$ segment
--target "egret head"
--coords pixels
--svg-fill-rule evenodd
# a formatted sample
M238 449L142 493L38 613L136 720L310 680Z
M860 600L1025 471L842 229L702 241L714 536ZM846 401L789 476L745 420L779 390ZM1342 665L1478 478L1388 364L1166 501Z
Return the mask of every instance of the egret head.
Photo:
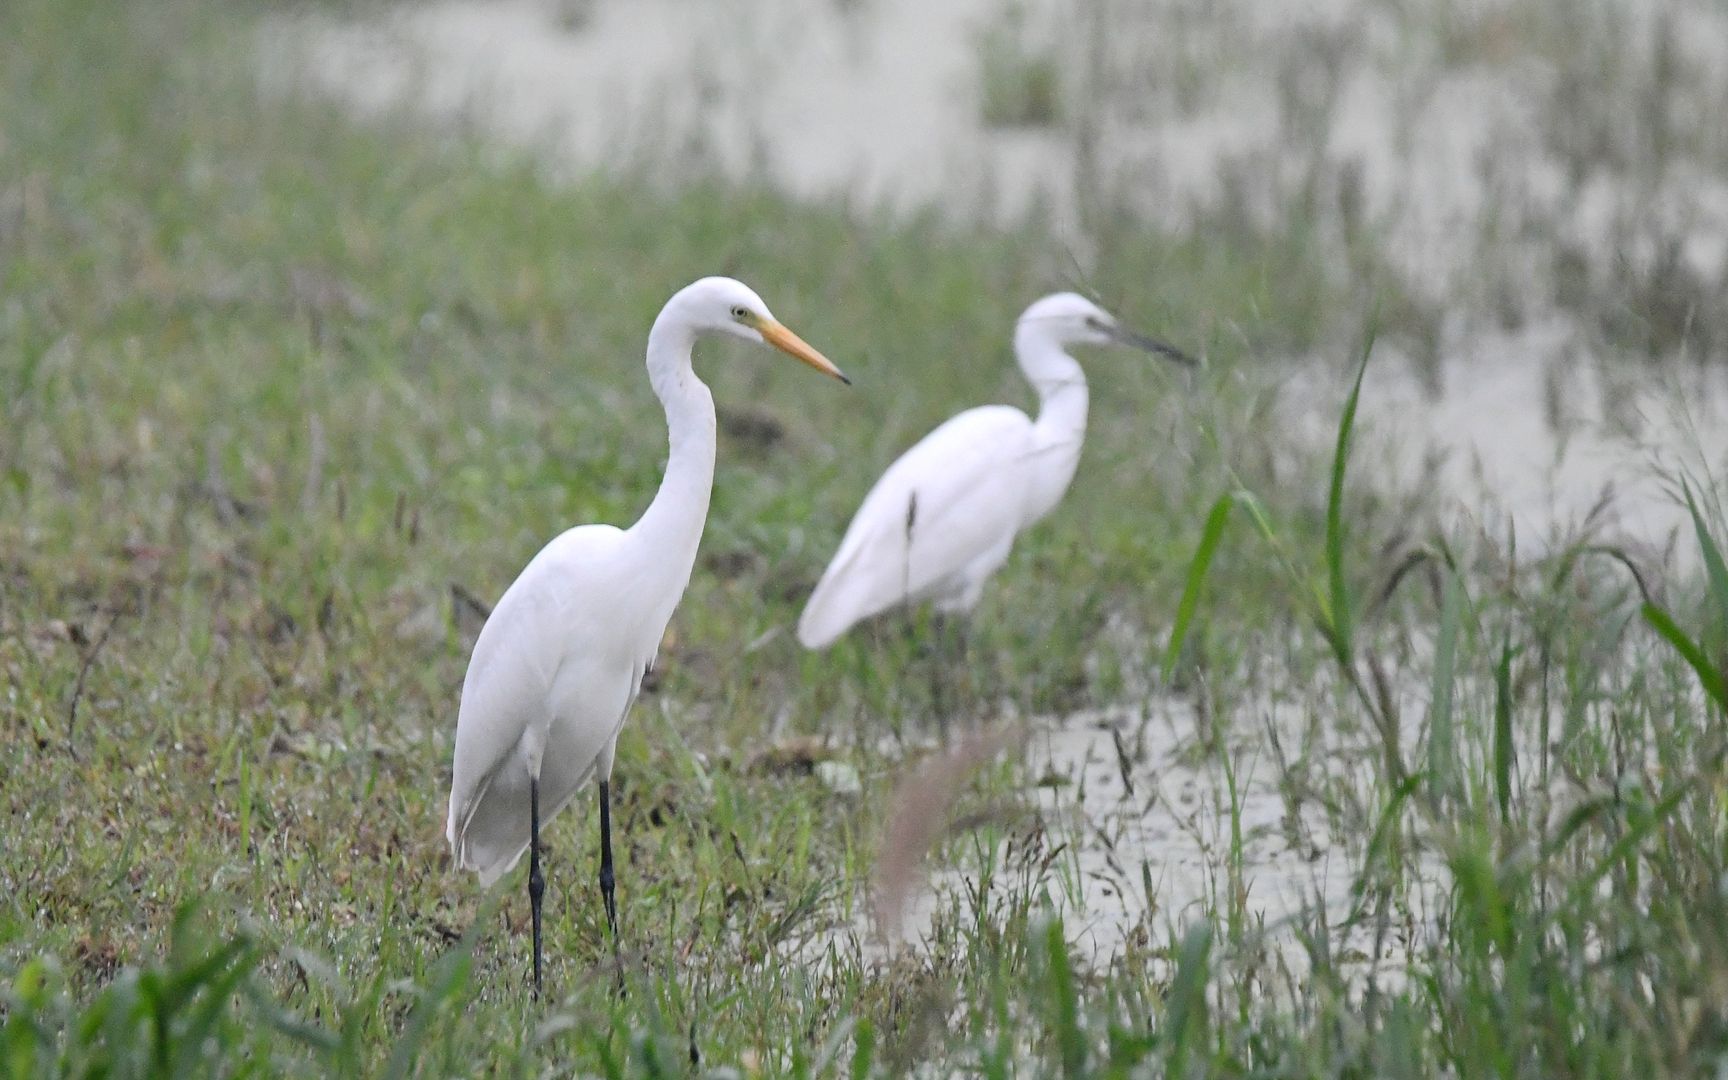
M775 319L764 302L756 292L737 280L724 277L707 277L692 283L677 294L669 308L675 307L680 318L697 334L719 334L770 345L815 369L849 384L850 380L828 359Z
M1098 345L1129 345L1188 366L1194 366L1196 361L1173 346L1125 328L1113 316L1091 301L1075 293L1065 292L1047 296L1035 302L1022 313L1017 324L1017 334L1040 337L1059 346L1079 344Z

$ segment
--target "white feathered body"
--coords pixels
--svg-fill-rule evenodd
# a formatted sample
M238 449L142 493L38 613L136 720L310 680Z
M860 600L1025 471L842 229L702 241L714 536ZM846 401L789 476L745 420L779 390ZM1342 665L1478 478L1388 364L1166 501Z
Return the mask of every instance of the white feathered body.
M929 602L942 611L967 612L977 605L987 580L1005 563L1017 535L1057 506L1075 473L1084 438L1089 402L1086 380L1079 364L1063 347L1067 341L1096 341L1107 336L1110 316L1082 297L1062 292L1032 304L1016 322L1014 348L1017 364L1040 398L1037 420L1008 405L991 405L966 410L937 427L893 463L866 496L799 619L798 638L806 648L825 648L854 624L898 605Z
M1018 533L1048 513L1060 500L1074 474L1081 451L1084 416L1084 384L1079 385L1079 422L1035 423L1024 412L1006 405L983 406L960 413L933 430L892 464L866 496L800 619L798 636L806 647L823 648L855 623L902 603L932 602L939 610L967 611L976 605L986 582L1006 560Z
M670 452L660 489L642 517L628 531L604 524L570 528L541 550L505 592L482 629L472 654L460 701L446 835L458 868L476 871L487 886L512 869L530 843L531 783L538 776L542 827L559 812L588 779L609 780L619 731L690 579L709 508L716 450L715 416L711 394L689 365L694 333L680 317L681 305L719 279L704 279L673 297L649 334L649 378L666 411Z
M529 779L539 772L543 823L559 812L598 769L602 780L610 773L616 738L688 580L694 554L681 575L663 559L649 559L631 534L606 524L571 528L544 547L503 595L476 642L462 691L447 832L458 867L478 872L483 884L490 885L514 866L529 844Z

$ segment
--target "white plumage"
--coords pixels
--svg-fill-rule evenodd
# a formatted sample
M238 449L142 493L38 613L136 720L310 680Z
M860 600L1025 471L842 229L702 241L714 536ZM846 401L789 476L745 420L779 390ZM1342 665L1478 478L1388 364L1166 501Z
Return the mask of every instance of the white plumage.
M654 558L630 534L608 525L586 525L570 529L553 540L530 563L500 599L477 640L464 683L459 714L447 835L458 867L476 871L485 887L513 868L529 845L529 780L540 777L543 822L555 816L589 777L609 778L616 737L675 606L687 584L693 561Z
M599 780L602 842L601 887L615 940L608 793L617 735L691 575L709 504L717 446L712 395L690 366L697 336L723 334L769 344L844 381L839 369L777 322L754 291L729 278L704 278L678 292L666 303L649 334L646 369L665 411L671 449L661 487L643 516L626 531L607 525L583 525L559 535L532 560L501 598L479 634L464 682L458 719L446 834L457 866L477 872L484 886L494 883L531 850L530 896L534 920L534 980L537 993L541 982L540 915L543 882L538 863L537 831L591 778Z
M1170 346L1123 330L1107 312L1075 293L1058 293L1031 304L1015 324L1014 347L1019 366L1040 397L1037 420L1010 406L994 405L966 410L939 426L894 462L868 493L799 619L798 638L809 649L825 648L856 623L898 605L928 601L944 612L969 612L980 600L986 581L1005 563L1017 534L1055 508L1070 483L1079 460L1088 412L1088 389L1079 363L1065 351L1069 344L1129 343L1189 364L1193 362Z

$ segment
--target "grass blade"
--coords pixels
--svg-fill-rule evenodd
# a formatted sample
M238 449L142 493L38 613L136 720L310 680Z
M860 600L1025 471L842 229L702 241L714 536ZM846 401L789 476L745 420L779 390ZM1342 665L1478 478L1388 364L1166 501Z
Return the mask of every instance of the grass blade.
M1086 1071L1087 1049L1086 1040L1079 1023L1079 1000L1068 955L1063 924L1060 919L1051 919L1045 930L1045 948L1049 991L1054 1013L1052 1020L1060 1051L1064 1076L1083 1077Z
M1348 666L1353 660L1353 616L1347 582L1344 573L1344 528L1342 508L1346 471L1362 382L1374 342L1374 332L1370 329L1340 421L1331 472L1326 517L1326 551L1328 575L1328 635L1340 662Z
M1605 877L1645 840L1649 834L1664 824L1689 794L1696 790L1697 773L1678 782L1649 810L1648 814L1631 823L1606 852L1597 859L1589 871L1571 883L1570 889L1576 903L1585 903L1600 881ZM1591 807L1599 815L1609 807L1605 803L1600 807Z
M207 1051L206 1043L233 1006L235 991L253 972L259 959L256 949L248 939L239 936L226 944L211 958L213 962L195 986L202 995L184 1026L175 1036L174 1075L193 1075L200 1060Z
M1177 968L1168 993L1164 1026L1168 1066L1165 1075L1175 1077L1186 1075L1190 1049L1201 1037L1206 1016L1205 990L1209 982L1209 959L1212 942L1211 925L1201 924L1190 930L1184 938L1178 959Z
M1511 666L1514 655L1509 630L1503 638L1500 658L1495 669L1494 777L1496 798L1502 824L1508 823L1511 792L1511 781L1515 752L1512 737L1512 691Z
M1382 860L1389 861L1397 849L1397 829L1400 824L1403 807L1416 792L1420 778L1419 774L1405 777L1395 788L1381 812L1363 857L1361 870L1352 887L1352 909L1340 926L1353 927L1364 917L1367 906L1371 874Z
M1225 493L1215 501L1207 516L1198 547L1190 564L1183 593L1177 606L1176 615L1162 665L1162 678L1166 683L1170 680L1195 613L1208 570L1219 543L1236 497L1235 493Z
M1429 733L1429 783L1437 795L1455 794L1457 753L1454 719L1454 681L1457 641L1462 615L1464 592L1459 574L1455 571L1448 574L1445 585L1440 628L1434 660Z
M1683 485L1685 500L1693 522L1702 557L1706 568L1711 594L1716 608L1715 617L1721 642L1728 643L1728 566L1710 534L1702 513L1695 500L1689 485Z
M1641 610L1647 622L1676 649L1694 670L1707 694L1723 711L1728 711L1728 679L1708 658L1701 647L1681 630L1668 613L1652 603L1645 603Z
M417 1002L408 1017L381 1075L394 1080L402 1080L412 1074L416 1059L443 1008L454 1001L466 986L472 965L472 938L467 938L447 952L428 971Z
M867 1018L859 1021L854 1030L854 1052L849 1071L850 1080L868 1080L871 1073L874 1060L875 1040L874 1027Z

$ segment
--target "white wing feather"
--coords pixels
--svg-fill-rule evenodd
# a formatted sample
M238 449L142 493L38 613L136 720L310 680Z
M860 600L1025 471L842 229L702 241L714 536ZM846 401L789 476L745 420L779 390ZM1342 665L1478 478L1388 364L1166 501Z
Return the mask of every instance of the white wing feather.
M458 719L447 836L459 867L478 871L488 885L514 866L528 843L530 762L541 755L542 827L574 794L616 734L660 636L616 623L621 606L613 600L632 589L630 574L620 557L622 532L610 525L589 525L566 531L543 549L504 594L480 632L464 682ZM572 654L572 640L595 643L590 653Z
M1018 409L996 404L967 410L946 421L895 461L872 488L849 526L840 548L811 596L799 622L798 637L806 647L821 649L853 624L900 603L939 597L968 587L967 571L995 553L998 564L1027 518L1029 479L1026 464L1035 449L1033 422Z

